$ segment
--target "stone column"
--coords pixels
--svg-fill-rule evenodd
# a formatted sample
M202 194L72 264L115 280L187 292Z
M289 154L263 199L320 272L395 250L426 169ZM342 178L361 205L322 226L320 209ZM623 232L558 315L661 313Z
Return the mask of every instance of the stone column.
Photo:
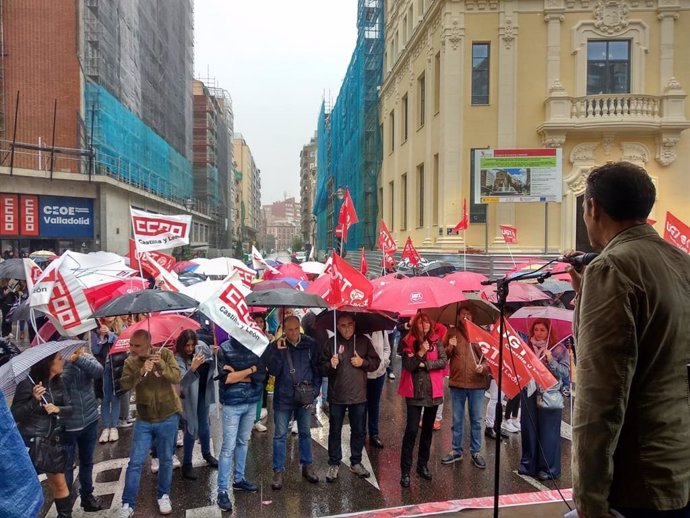
M674 77L674 30L675 22L679 17L678 11L679 7L678 2L672 0L663 3L668 5L664 7L659 7L658 12L658 17L660 24L660 33L659 76L659 93L662 95L670 79Z
M433 113L435 85L434 68L435 51L433 45L433 32L430 30L427 35L426 62L426 70L425 74L427 87L427 107L426 111L427 117L425 135L426 133L425 150L425 184L424 189L425 197L424 218L425 236L422 247L431 247L433 243L433 237L431 233L433 202L434 197L433 188L434 161L432 147L432 133L434 113Z

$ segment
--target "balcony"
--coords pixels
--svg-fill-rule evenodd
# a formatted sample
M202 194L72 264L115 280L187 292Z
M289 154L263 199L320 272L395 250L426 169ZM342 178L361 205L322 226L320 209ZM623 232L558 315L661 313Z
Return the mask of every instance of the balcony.
M554 84L545 103L545 121L537 128L547 146L558 147L563 145L568 135L587 133L593 134L651 133L656 134L660 146L667 148L679 140L681 132L690 127L690 121L686 115L685 100L687 96L676 79L671 79L666 87L663 95L629 94L603 94L578 97L569 97L560 83ZM665 158L659 160L664 166L672 162Z

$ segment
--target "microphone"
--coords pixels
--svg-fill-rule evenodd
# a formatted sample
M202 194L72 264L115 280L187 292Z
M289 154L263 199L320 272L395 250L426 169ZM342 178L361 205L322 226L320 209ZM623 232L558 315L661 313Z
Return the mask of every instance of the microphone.
M600 253L584 253L584 254L576 256L569 257L563 256L558 257L556 261L570 264L574 266L576 270L580 269L585 266L591 263Z

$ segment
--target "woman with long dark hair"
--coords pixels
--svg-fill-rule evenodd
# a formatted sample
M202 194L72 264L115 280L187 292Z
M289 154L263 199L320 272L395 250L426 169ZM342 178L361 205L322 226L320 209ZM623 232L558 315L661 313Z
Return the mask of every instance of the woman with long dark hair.
M413 453L420 417L422 417L422 426L417 463L417 473L426 480L431 480L432 476L428 468L434 421L438 405L442 402L444 389L443 380L446 363L446 353L442 343L446 330L443 325L433 323L428 314L419 312L411 322L410 331L403 341L401 378L398 393L406 399L407 419L401 454L401 486L405 488L409 487Z
M192 456L195 439L199 437L203 457L210 466L217 467L218 461L212 454L210 447L210 432L209 409L210 405L215 402L214 384L213 351L209 346L199 341L195 332L190 329L185 329L178 337L175 345L176 359L181 372L180 386L184 417L183 461L182 468L182 476L186 479L193 480L197 478L192 469Z
M60 353L54 353L32 366L28 378L19 383L11 408L12 413L27 446L37 473L46 473L48 485L54 499L59 518L68 518L72 516L72 503L65 477L67 458L64 443L64 427L61 423L62 419L69 415L72 409L68 391L64 389L60 376L63 371L64 361Z
M557 380L555 385L546 389L539 388L532 382L522 390L521 438L522 454L518 470L520 474L535 476L540 480L557 479L561 476L561 448L560 435L563 406L563 398L561 392L561 380L569 373L569 356L566 348L559 341L549 319L537 318L530 324L528 344Z

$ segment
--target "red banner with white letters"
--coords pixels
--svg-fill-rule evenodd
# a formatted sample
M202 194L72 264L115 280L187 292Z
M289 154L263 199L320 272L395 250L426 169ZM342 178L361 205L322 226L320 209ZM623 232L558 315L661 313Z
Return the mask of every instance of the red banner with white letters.
M379 234L378 242L377 244L384 254L394 254L397 250L397 245L392 235L386 225L384 220L381 220L381 224Z
M667 211L663 238L670 243L687 253L690 253L690 227L682 221L669 212Z
M501 232L503 237L506 244L518 244L517 235L517 228L513 226L509 225L500 225Z
M15 194L0 194L0 235L19 235L19 219L18 196Z

